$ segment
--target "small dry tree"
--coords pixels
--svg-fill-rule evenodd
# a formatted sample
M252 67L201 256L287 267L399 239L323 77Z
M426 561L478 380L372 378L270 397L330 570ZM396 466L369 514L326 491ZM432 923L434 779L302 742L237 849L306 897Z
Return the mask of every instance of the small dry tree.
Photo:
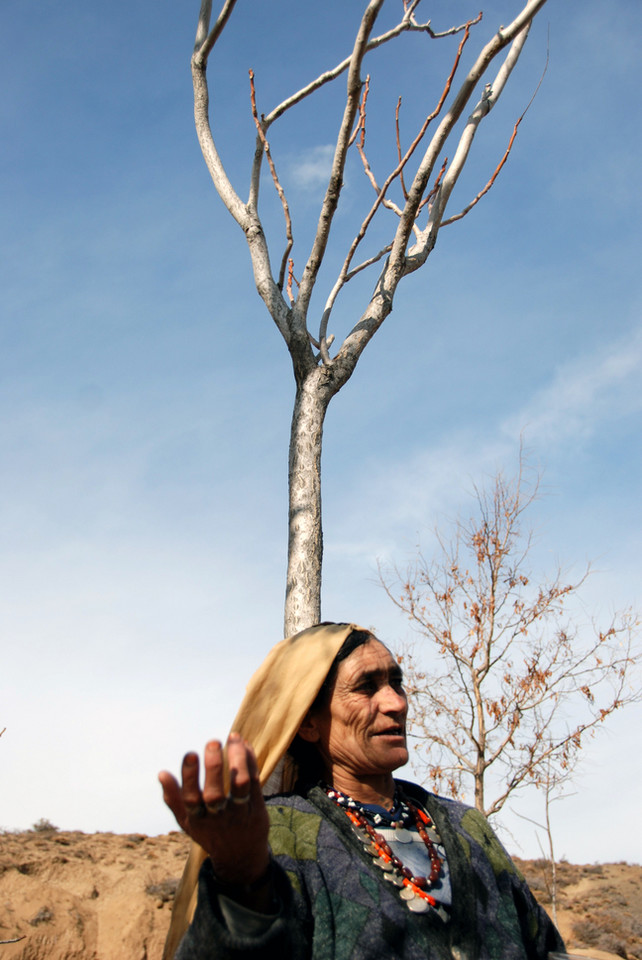
M351 3L335 9L337 45L351 52L267 112L258 109L254 74L251 69L248 101L257 131L249 177L242 195L226 169L217 142L217 109L211 102L206 70L236 7L236 0L226 0L212 24L212 0L202 0L192 64L196 132L215 188L247 239L256 288L290 353L296 387L289 446L289 537L284 627L287 635L321 620L322 527L321 522L321 450L324 419L330 401L350 378L364 349L390 313L399 282L425 265L441 228L466 215L493 184L510 151L519 120L491 178L461 210L447 212L452 193L470 156L475 136L500 97L524 47L533 19L547 0L508 1L509 23L491 25L490 38L481 45L463 79L456 79L464 48L475 30L480 31L481 14L464 23L436 31L429 20L418 20L419 0L397 0L398 22L378 34L374 31L386 0L364 2L355 33L349 33L354 17ZM270 130L284 115L298 107L313 114L315 94L344 77L345 90L334 119L335 142L329 175L310 249L302 255L294 249L295 225L270 138ZM428 43L453 41L452 65L436 90L414 89L413 96L425 112L416 130L406 139L400 132L398 103L394 160L386 170L380 157L369 156L366 141L366 115L369 91L374 83L378 49L410 33L422 35ZM332 231L340 205L348 217L358 208L345 203L347 156L351 149L358 151L372 191L371 203L356 213L347 247ZM344 340L329 332L337 300L350 281L367 270L373 271L374 290L365 295ZM263 166L266 162L283 211L283 239L277 250L270 246L259 200ZM328 250L342 264L323 290L316 289ZM294 6L287 26L292 29L297 21L309 26L311 11Z
M554 840L554 833L551 812L552 804L567 797L566 788L573 776L575 764L579 758L578 753L565 767L556 764L554 754L542 766L539 787L543 794L544 823L518 812L517 816L533 825L545 835L548 849L544 850L539 832L537 838L542 855L540 866L546 892L551 905L550 911L554 924L558 924L557 912L558 894L557 863Z
M548 789L548 800L574 767L585 740L617 710L641 699L639 625L631 610L614 616L606 626L580 625L567 609L590 572L574 582L566 582L559 569L549 582L533 582L526 565L532 536L522 530L522 516L537 494L537 482L527 484L522 461L514 481L498 474L490 491L476 490L476 513L469 521L457 521L451 541L437 533L438 557L429 561L421 554L402 576L399 571L381 572L382 583L391 599L407 616L420 637L401 654L412 707L411 734L416 740L415 762L435 790L459 798L472 796L475 807L488 816L498 813L512 794L529 784Z

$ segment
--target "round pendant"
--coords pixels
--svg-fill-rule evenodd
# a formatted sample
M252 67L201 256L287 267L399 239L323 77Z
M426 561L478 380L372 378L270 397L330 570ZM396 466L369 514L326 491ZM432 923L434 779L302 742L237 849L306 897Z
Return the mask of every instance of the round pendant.
M400 898L406 901L414 900L415 894L411 888L407 886L403 886L399 893Z
M426 900L420 897L413 897L413 899L407 901L408 908L413 912L419 913L423 913L429 910L429 905Z
M367 854L378 860L379 854L376 848L372 843L368 842L369 843L364 843L364 849Z
M395 829L394 840L403 843L413 843L413 833L402 827Z
M379 868L386 873L390 873L394 872L394 868L392 863L386 862L380 859L375 862Z
M430 840L434 843L441 844L441 839L439 835L435 830L431 828L427 828L426 832Z

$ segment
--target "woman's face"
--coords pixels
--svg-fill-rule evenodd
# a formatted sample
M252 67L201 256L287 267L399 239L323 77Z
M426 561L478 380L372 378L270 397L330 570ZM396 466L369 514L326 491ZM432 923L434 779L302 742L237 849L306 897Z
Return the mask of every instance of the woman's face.
M403 686L401 669L385 646L374 638L355 650L347 659L340 663L329 703L308 720L314 732L304 738L315 740L325 764L335 781L337 773L344 773L353 778L387 775L407 762L406 730L407 700Z

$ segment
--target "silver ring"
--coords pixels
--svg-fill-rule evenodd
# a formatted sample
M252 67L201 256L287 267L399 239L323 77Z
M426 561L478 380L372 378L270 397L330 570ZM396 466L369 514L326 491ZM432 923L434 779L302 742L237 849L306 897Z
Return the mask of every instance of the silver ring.
M205 804L205 808L208 813L213 814L217 814L221 812L225 808L226 804L226 800L224 799L216 803L210 804Z
M250 800L250 793L242 796L235 796L230 794L229 798L234 804L238 805L242 805L247 804Z

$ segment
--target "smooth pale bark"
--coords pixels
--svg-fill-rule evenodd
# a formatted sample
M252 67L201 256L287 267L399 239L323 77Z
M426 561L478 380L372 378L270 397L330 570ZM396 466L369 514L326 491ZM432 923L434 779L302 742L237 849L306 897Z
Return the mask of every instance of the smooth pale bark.
M288 475L289 481L288 554L286 598L285 634L290 635L321 620L320 590L323 551L321 504L321 461L323 426L328 404L333 394L319 388L319 376L325 372L317 367L297 389L291 426Z

